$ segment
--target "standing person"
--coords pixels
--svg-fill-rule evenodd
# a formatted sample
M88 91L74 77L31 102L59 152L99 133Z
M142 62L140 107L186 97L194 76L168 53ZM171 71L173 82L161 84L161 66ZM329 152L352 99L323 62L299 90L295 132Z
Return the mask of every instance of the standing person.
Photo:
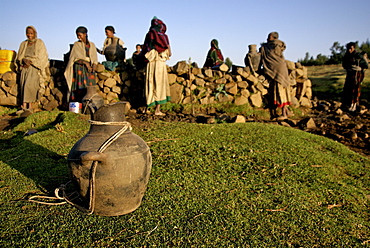
M360 87L365 75L365 70L369 67L365 56L355 51L355 46L357 45L353 42L351 42L346 45L347 50L343 58L342 66L347 72L342 94L342 103L347 107L349 107L349 111L355 111L358 103L359 103L360 93Z
M278 39L279 37L278 32L271 32L268 36L267 43L263 43L261 49L261 61L263 66L263 70L269 82L269 107L271 118L285 119L289 117L289 111L287 107L291 104L290 87L290 80L288 75L288 71L285 59L283 55L283 51L287 48L284 42ZM282 115L278 116L276 111L278 107L282 109Z
M70 54L69 61L66 67L65 76L69 90L68 95L68 101L77 102L82 102L82 98L86 95L87 86L91 86L96 85L95 74L95 68L98 63L97 54L97 50L93 42L88 40L87 29L81 26L76 29L76 33L78 40L74 44Z
M22 105L22 113L26 110L33 112L32 103L36 102L41 95L45 92L45 88L46 70L49 64L48 55L44 42L40 39L37 38L37 33L36 29L32 26L26 26L26 32L27 40L23 41L20 45L16 59L17 68L20 73L20 89Z
M211 47L207 54L206 60L203 67L209 67L211 68L215 66L218 66L224 63L224 59L221 51L219 48L218 41L215 39L214 38L211 42Z
M155 115L166 115L160 111L160 107L163 104L170 101L170 91L166 63L166 61L172 56L168 37L165 33L167 28L165 24L161 20L155 17L151 21L151 26L147 34L142 48L142 52L148 62L146 66L145 91L146 101L147 107L156 106L155 111Z
M126 48L124 48L124 42L119 38L115 36L115 30L113 26L106 26L105 29L106 38L103 44L103 50L97 50L99 53L105 55L106 60L109 61L114 62L116 61L120 63L124 62L125 58L125 52Z
M143 47L139 44L136 45L136 50L132 55L132 59L133 65L134 65L136 69L141 69L139 65L139 62L138 57L141 52L142 48Z

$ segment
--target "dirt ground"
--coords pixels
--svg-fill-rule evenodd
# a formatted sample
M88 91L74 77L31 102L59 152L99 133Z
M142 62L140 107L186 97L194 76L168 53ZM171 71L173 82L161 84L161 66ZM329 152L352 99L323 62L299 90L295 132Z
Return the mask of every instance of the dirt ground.
M252 116L245 118L247 122L260 122L286 126L302 130L332 139L345 145L356 152L370 158L370 112L364 105L356 112L344 112L340 110L336 104L331 102L322 101L315 104L316 106L303 118L299 118L295 117L291 119L279 121L266 119L257 118ZM142 114L132 110L127 116L127 120L134 126L145 129L149 126L151 121L157 119L168 122L177 122L200 123L215 125L220 122L235 122L235 116L230 116L223 113L208 113L194 115L181 113L171 114L167 114L164 116L156 116L152 114ZM9 130L25 120L26 117L20 117L13 113L0 116L0 131Z

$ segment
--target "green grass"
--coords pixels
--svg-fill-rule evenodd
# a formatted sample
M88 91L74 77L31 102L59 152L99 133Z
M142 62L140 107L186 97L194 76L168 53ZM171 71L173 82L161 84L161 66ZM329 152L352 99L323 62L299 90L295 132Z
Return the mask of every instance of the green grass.
M325 65L321 66L308 66L308 76L312 83L312 88L314 95L321 99L341 100L340 99L345 80L346 72L341 65ZM369 72L365 72L365 77L363 81L361 86L362 90L361 99L370 99L370 76Z
M107 217L84 214L70 205L48 206L31 203L26 200L31 194L52 194L54 188L68 180L66 156L74 143L87 132L89 126L85 117L73 113L56 111L33 114L12 130L0 133L0 217L0 247L7 247L310 247L362 247L370 243L369 203L370 199L370 160L355 153L338 143L331 140L294 129L260 123L222 124L209 125L182 123L167 123L158 121L147 123L145 128L135 126L133 131L147 141L153 156L153 166L148 188L141 206L134 212L123 216ZM24 131L35 127L39 132L29 136L23 136Z

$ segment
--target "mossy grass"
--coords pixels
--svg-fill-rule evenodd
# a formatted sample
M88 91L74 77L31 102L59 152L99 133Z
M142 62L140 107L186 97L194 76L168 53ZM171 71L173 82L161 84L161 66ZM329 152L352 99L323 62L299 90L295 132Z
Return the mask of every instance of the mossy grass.
M247 247L361 247L370 243L369 203L370 199L370 160L331 140L294 129L275 125L258 123L218 124L211 125L154 121L145 124L151 128L133 127L133 131L144 139L150 147L153 157L153 167L147 190L141 206L134 212L123 216L107 217L84 214L70 205L56 206L39 205L25 200L32 194L53 194L53 189L68 180L66 156L74 143L88 131L89 125L85 116L68 112L53 111L39 113L29 116L23 123L8 131L0 133L1 148L0 153L0 212L1 220L0 247ZM32 128L39 130L35 134L24 136L24 132Z

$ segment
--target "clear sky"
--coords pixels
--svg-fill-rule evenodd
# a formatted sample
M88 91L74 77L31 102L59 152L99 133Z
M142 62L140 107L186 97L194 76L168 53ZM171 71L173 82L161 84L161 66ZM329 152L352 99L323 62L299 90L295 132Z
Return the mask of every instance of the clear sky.
M0 0L0 45L1 49L18 50L20 43L26 39L25 28L29 24L35 26L38 32L38 37L45 42L50 59L63 59L63 54L69 51L69 45L77 40L75 31L78 26L84 26L88 28L89 39L100 49L105 38L104 27L112 24L116 30L116 35L124 41L127 48L127 58L131 57L137 43L143 43L145 35L149 28L152 17L156 16L166 23L173 55L167 65L173 65L178 61L191 59L202 66L213 38L218 39L220 47L225 58L229 57L234 64L242 65L249 44L259 44L265 41L269 32L274 31L279 32L281 40L285 41L287 48L285 52L285 58L292 61L304 58L306 51L315 58L317 54L329 55L332 44L337 40L342 46L351 41L365 42L370 36L370 0L265 0L261 1L237 0L150 0L138 0L134 1L118 0L27 0ZM104 57L99 54L99 60L103 61Z

